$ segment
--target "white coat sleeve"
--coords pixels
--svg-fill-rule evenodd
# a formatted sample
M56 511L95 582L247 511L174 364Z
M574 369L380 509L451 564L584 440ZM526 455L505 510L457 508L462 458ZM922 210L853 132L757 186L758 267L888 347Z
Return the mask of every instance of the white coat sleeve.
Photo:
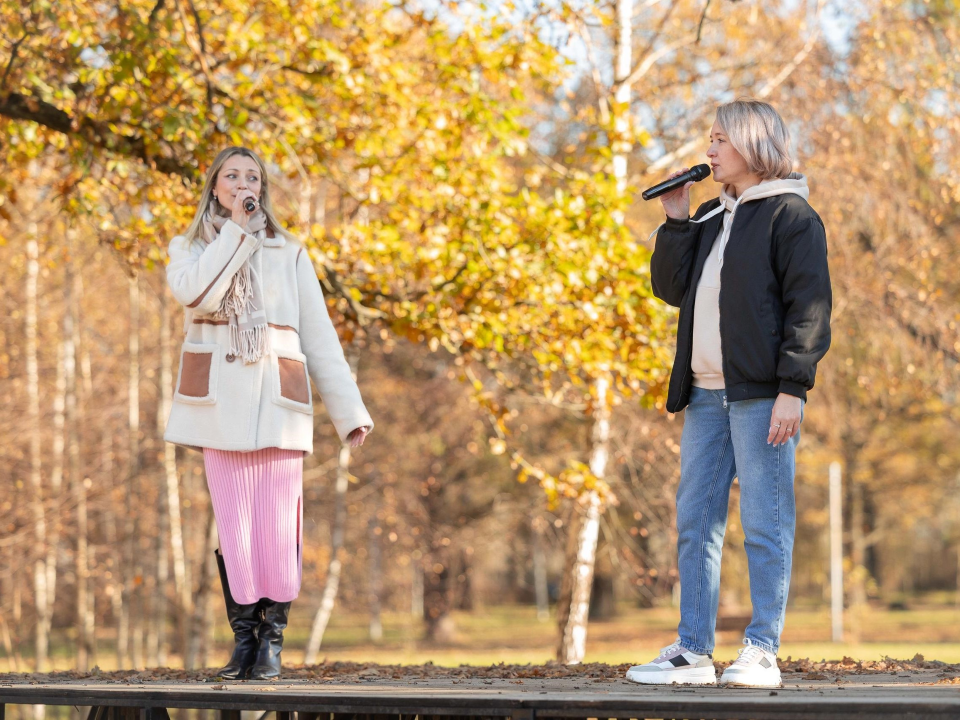
M307 359L308 370L342 442L346 442L349 432L364 425L372 430L374 424L363 403L360 392L346 360L336 331L330 319L318 278L306 252L299 252L296 265L299 305L299 328L301 348Z
M257 239L244 233L240 226L229 220L225 224L216 239L207 245L200 242L188 242L184 236L177 236L171 242L168 249L170 261L166 270L168 283L174 296L179 303L202 314L213 312L219 306L232 278L255 249Z

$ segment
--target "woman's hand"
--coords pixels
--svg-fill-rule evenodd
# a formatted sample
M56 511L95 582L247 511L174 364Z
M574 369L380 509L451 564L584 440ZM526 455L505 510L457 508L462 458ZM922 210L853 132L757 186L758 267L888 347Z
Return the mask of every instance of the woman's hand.
M767 442L776 446L783 444L798 432L801 421L802 402L800 398L786 393L780 393L775 402L772 412Z
M350 448L355 448L363 444L366 436L369 432L370 427L362 426L351 431L347 438L350 443Z
M232 208L232 221L245 230L252 214L247 212L243 205L246 200L252 198L259 207L259 201L256 195L252 191L245 189L241 189L235 197Z
M660 199L666 214L668 217L679 220L685 220L689 218L690 201L689 188L695 183L690 181L683 186L661 196ZM676 177L688 171L690 168L683 168L670 175L668 179Z

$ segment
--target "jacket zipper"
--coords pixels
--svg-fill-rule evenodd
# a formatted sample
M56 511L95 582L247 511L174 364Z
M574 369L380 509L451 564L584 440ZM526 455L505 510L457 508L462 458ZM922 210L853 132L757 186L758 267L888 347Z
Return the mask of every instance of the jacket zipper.
M723 407L727 409L727 388L728 370L726 366L726 356L723 347L723 339L724 335L723 326L722 298L725 285L723 278L723 264L720 265L720 289L718 293L718 320L720 341L721 363L721 368L724 379L724 388ZM735 207L730 222L730 231L727 241L728 246L734 230L733 223L735 220ZM721 233L723 232L721 222Z

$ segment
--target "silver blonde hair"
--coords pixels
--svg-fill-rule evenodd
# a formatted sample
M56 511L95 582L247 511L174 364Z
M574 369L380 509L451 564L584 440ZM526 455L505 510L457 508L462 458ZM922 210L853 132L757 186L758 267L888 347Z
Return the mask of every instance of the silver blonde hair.
M219 204L213 195L219 173L224 165L230 158L238 155L249 158L257 164L261 178L261 188L259 200L259 204L266 217L267 223L267 229L272 229L274 233L295 241L295 237L281 226L272 207L269 179L264 162L255 152L244 147L228 147L218 153L211 165L207 173L194 219L185 233L185 237L191 242L201 238L202 234L201 228L203 216L212 205ZM212 214L216 213L219 208L213 206Z
M737 100L718 106L716 120L720 127L727 135L732 145L746 161L750 171L762 179L785 178L793 171L793 160L790 153L790 141L789 132L782 118L770 104L758 100L746 99Z

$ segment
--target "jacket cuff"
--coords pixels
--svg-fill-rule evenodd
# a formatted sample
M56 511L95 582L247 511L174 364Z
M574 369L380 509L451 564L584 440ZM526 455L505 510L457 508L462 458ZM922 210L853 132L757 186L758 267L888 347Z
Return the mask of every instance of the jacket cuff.
M779 392L798 397L802 400L806 401L807 397L807 390L805 386L799 383L787 380L780 380Z
M341 418L333 422L336 431L343 445L347 443L349 434L359 427L365 427L369 428L368 435L374 430L374 423L370 416L363 411L362 413L357 413L349 420Z
M220 237L234 241L239 242L244 232L243 228L242 228L231 219L228 219L224 224L219 233Z
M666 228L678 230L686 228L690 222L690 218L684 219L677 219L667 216L664 224Z

